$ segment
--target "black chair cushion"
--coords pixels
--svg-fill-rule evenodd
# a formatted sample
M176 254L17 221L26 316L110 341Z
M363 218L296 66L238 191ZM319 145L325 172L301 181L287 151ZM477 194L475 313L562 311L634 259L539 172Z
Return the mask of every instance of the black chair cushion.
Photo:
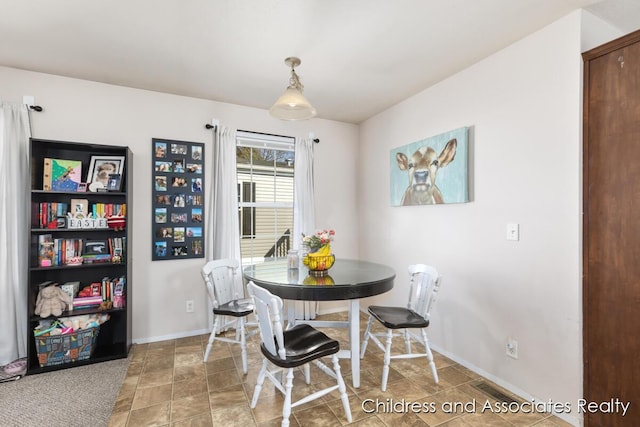
M279 367L288 368L300 366L319 358L339 352L339 342L330 338L325 334L306 324L300 324L283 332L286 355L286 359L282 359L277 355L272 355L262 343L261 350L264 356L274 364Z
M214 308L213 313L219 315L224 315L236 317L243 317L248 315L252 313L254 309L254 306L251 299L240 299L238 300L233 300L221 305L217 308Z
M422 328L429 326L429 321L413 311L403 307L370 306L369 306L368 310L370 314L386 327L389 329Z

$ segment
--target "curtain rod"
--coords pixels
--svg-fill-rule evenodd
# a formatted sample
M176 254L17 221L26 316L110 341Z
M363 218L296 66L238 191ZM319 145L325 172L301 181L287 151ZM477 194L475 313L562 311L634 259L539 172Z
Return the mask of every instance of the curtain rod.
M245 132L249 132L261 135L273 136L280 137L284 137L283 135L279 135L266 133L257 132L253 131L247 131L238 129L241 131ZM218 127L208 123L204 125L206 129L213 129ZM312 141L316 143L318 143L321 141L317 138L314 138Z
M38 112L42 112L43 111L43 107L36 105L29 105L29 107L30 109Z

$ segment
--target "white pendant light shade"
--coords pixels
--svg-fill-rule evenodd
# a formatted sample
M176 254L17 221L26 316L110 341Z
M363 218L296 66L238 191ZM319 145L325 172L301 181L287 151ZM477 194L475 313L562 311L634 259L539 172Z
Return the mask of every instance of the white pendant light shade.
M308 119L313 117L318 113L315 109L303 95L303 86L300 82L299 78L295 72L295 66L301 65L300 59L293 57L285 59L285 64L291 67L291 76L289 85L285 91L270 109L270 114L274 117L283 120L289 120L291 121Z
M297 90L296 88L288 87L284 93L275 103L270 110L270 114L274 117L284 120L304 120L314 117L317 113L315 109L304 96L301 91Z

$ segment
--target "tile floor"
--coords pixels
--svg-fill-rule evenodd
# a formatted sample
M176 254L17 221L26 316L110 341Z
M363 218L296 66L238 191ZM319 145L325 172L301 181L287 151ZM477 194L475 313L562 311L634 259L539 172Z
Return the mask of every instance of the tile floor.
M203 354L209 335L191 337L133 346L130 364L127 375L114 407L109 426L173 426L280 426L283 397L266 379L256 409L249 406L262 358L259 349L259 335L252 336L249 345L249 373L243 376L239 345L215 342L208 361L203 364ZM496 406L496 400L473 386L488 381L441 355L435 354L440 382L435 385L425 359L392 360L387 391L383 393L380 389L383 353L370 341L365 357L361 362L361 388L352 388L350 362L341 358L341 368L347 387L353 419L351 424L347 423L337 391L293 409L290 419L291 426L401 426L520 426L554 427L570 425L558 418L547 414L495 413L489 410L481 411L486 402ZM311 385L305 385L301 371L294 380L293 401L332 380L314 367L311 371ZM416 402L422 411L370 411L371 404L362 406L367 399L376 399L388 407L408 402ZM347 346L347 329L329 329L323 331ZM442 410L450 403L467 406L454 412ZM345 318L346 313L338 313L318 317L324 319ZM519 398L494 385L504 393L521 402ZM362 330L366 325L366 315L361 316ZM394 345L404 345L402 340L394 340Z

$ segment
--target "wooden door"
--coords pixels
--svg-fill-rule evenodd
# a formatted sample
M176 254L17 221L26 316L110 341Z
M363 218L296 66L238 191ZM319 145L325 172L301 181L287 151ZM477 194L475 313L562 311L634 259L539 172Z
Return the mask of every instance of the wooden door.
M584 397L587 402L611 402L593 413L585 412L585 427L640 426L640 31L582 54L585 61L584 100L584 169L583 321ZM626 415L622 416L622 408L617 402L624 404L630 402Z

